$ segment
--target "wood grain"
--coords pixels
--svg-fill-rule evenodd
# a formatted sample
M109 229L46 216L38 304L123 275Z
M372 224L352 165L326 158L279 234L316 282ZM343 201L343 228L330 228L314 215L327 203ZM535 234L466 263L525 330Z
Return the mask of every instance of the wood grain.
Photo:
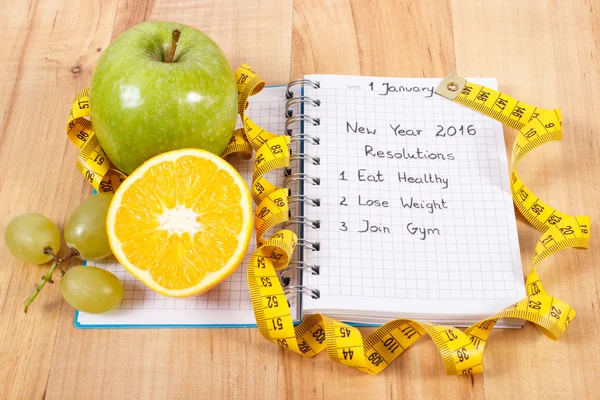
M600 130L596 110L600 109L600 17L592 1L572 2L492 2L472 0L410 1L286 0L215 1L117 0L72 3L65 0L15 1L0 0L1 65L0 72L0 171L0 230L19 212L41 212L63 225L70 211L91 192L74 167L77 153L64 136L64 116L75 93L88 84L97 58L113 39L130 27L145 20L176 20L206 31L222 46L233 66L248 61L269 83L276 84L311 73L441 77L451 70L465 76L496 76L501 89L520 99L547 108L562 107L565 139L537 150L522 162L520 175L537 194L567 213L591 215L593 222L598 220L600 149L595 133ZM533 328L494 331L484 359L485 374L470 378L445 376L441 360L431 340L421 340L381 375L367 376L332 362L325 354L306 360L267 343L255 329L76 330L73 326L73 310L63 304L56 285L45 288L27 316L20 307L44 269L20 264L0 245L0 399L213 398L315 399L332 398L561 398L570 397L593 398L598 391L600 342L593 329L600 323L598 285L600 275L593 261L598 241L593 234L592 251L569 250L544 262L540 273L549 292L575 306L579 316L558 343L551 342ZM520 219L518 225L523 264L527 266L539 234ZM516 133L506 129L508 144Z
M201 2L185 1L153 0L137 1L120 0L112 34L113 39L132 26L144 21L166 20L179 22L190 25L205 32L219 44L235 68L243 63L247 63L260 72L261 76L271 84L283 84L289 81L291 44L292 0L279 1L205 0Z
M564 212L574 215L589 214L594 223L599 221L597 175L599 164L598 141L592 132L600 130L600 122L594 115L600 103L598 85L589 83L598 81L598 14L591 3L537 3L536 7L519 7L519 12L515 14L515 4L456 0L453 4L454 28L457 68L460 74L468 76L497 76L501 89L522 100L547 108L561 107L564 133L562 141L544 146L526 157L519 168L520 176L536 194ZM588 398L600 388L597 380L585 378L600 373L600 365L594 355L600 350L600 340L592 334L598 323L598 270L594 269L593 256L597 254L598 236L593 234L589 252L569 250L545 260L540 270L544 287L553 295L571 304L578 312L576 322L558 343L546 340L530 325L518 332L499 332L493 335L484 359L485 368L484 385L486 393L503 393L506 397L555 398L577 397ZM539 234L521 219L518 226L523 265L528 267ZM506 138L512 140L517 132L507 129ZM469 39L478 36L477 42Z
M0 140L0 167L3 173L0 185L0 223L2 231L12 216L25 212L40 212L62 225L69 213L90 191L74 168L76 154L65 139L64 120L75 93L87 84L99 53L96 49L108 46L112 24L103 21L113 21L116 2L91 3L83 11L68 1L34 2L7 2L0 7L3 13L1 53L5 55L2 62L2 94L0 102L3 112L2 128ZM2 242L0 277L0 376L0 397L20 399L41 398L46 389L59 326L59 318L62 305L56 284L50 287L36 300L35 311L25 316L22 310L22 303L42 274L42 267L24 265L11 257Z
M386 76L436 77L445 75L449 69L453 69L455 65L450 3L445 1L428 0L419 2L403 1L372 1L366 2L342 0L329 1L325 0L305 1L295 1L294 23L293 27L292 78L298 78L310 73L320 73Z

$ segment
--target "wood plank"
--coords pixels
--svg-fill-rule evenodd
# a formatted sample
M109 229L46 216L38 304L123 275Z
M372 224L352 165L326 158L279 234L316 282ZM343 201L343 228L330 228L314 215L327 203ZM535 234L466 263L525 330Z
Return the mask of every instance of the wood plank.
M1 49L3 57L0 79L2 87L0 102L3 112L0 142L0 168L3 172L0 188L0 211L2 230L13 216L25 212L40 212L62 225L68 214L90 191L75 167L77 153L68 142L64 132L65 120L75 92L87 84L93 65L99 54L97 49L107 45L117 2L109 1L74 8L71 2L57 0L41 2L5 2L1 7L3 24ZM0 366L0 398L42 398L47 384L60 310L63 305L57 286L48 285L33 305L29 314L23 314L22 301L32 293L34 285L47 267L24 265L9 254L2 241L0 277L0 352L2 359Z
M598 82L598 13L590 2L556 3L535 2L536 6L526 7L519 1L490 2L474 1L452 1L452 6L457 72L464 76L496 76L502 90L524 101L547 108L561 107L564 131L562 142L549 144L537 150L524 159L519 170L522 178L538 196L566 213L590 215L593 222L598 221L597 199L599 194L594 173L600 166L600 154L594 133L600 129L600 122L595 114L600 105L598 86L589 82ZM598 314L598 282L600 274L594 267L593 259L598 243L597 235L592 234L592 251L568 250L545 261L541 268L541 279L549 293L567 302L578 311L578 317L557 344L545 338L531 325L517 332L499 331L493 334L485 356L484 388L487 396L493 398L501 394L506 398L587 397L599 389L597 379L588 379L600 372L595 355L600 349L600 340L592 334L600 322ZM518 228L524 268L530 265L532 252L540 234L520 218ZM507 142L512 140L517 132L506 129Z
M292 48L292 76L297 79L308 73L323 73L404 77L437 77L442 76L455 66L450 5L449 1L437 1L431 0L419 2L403 1L388 2L384 1L372 1L366 2L342 0L331 1L323 0L296 0L294 4L295 9Z
M74 94L89 83L95 62L112 38L143 20L177 20L205 31L222 46L234 67L248 61L271 85L310 73L336 73L391 76L442 76L452 69L464 76L497 76L501 89L523 100L549 108L563 107L564 140L540 148L524 160L519 173L535 192L563 211L589 215L597 222L600 212L597 206L600 148L594 135L600 127L595 111L600 107L599 82L600 15L591 1L524 4L513 0L497 3L473 0L366 2L342 0L299 0L282 2L229 0L224 4L215 0L201 2L157 0L74 3L60 0L13 2L3 0L0 9L3 59L0 74L2 122L0 130L0 223L2 231L11 217L23 212L41 212L62 225L73 208L91 192L74 167L77 152L64 136L64 117ZM446 376L433 342L424 338L381 375L371 377L334 363L324 354L309 360L281 350L263 339L255 329L205 330L78 330L72 327L73 311L62 302L57 285L46 287L27 316L21 312L22 301L29 295L43 268L25 265L15 260L1 243L0 294L0 398L207 398L248 398L403 397L519 398L532 397L590 397L599 390L600 365L595 361L600 345L594 330L600 321L597 289L600 275L592 267L598 242L594 234L590 252L569 250L545 261L540 274L549 292L575 306L579 315L559 343L549 341L531 326L516 331L495 330L484 359L485 375L468 378ZM539 233L520 219L518 225L524 266L528 264ZM516 134L506 129L507 142Z
M49 398L69 398L82 396L93 399L118 398L186 398L194 394L217 399L226 398L275 398L279 361L282 351L264 339L256 329L188 329L78 330L73 328L73 310L63 307L57 333L61 339L56 342L47 394ZM119 1L112 38L144 20L174 20L188 24L206 32L223 48L234 68L246 61L259 71L269 84L281 83L289 81L292 6L290 2L282 2L266 7L259 1L243 2L239 1L191 3L186 1L165 1L142 2Z
M72 327L73 312L65 307L61 315L61 321L47 394L48 398L118 399L122 398L159 399L169 399L194 397L219 399L242 398L254 398L275 399L279 349L263 339L254 329L134 329L112 330L77 330Z
M204 32L217 42L228 57L234 69L244 63L251 65L271 85L287 83L289 79L291 47L292 0L272 2L267 5L261 0L244 1L240 0L212 0L200 2L156 0L147 0L138 2L120 1L113 32L113 39L132 26L144 21L160 20L175 21L192 26Z

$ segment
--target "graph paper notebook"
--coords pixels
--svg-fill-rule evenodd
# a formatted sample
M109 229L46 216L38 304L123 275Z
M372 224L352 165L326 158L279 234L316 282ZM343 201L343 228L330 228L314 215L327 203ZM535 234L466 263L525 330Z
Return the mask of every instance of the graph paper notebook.
M304 203L297 203L291 214L299 216L297 230L306 245L295 252L301 267L285 277L303 293L289 297L293 315L300 319L305 315L321 313L352 323L377 324L403 317L456 325L469 325L525 297L515 218L509 186L506 152L501 123L435 95L434 90L442 79L419 78L415 79L312 75L290 84L287 104L285 87L269 88L251 98L248 113L261 126L275 133L286 133L303 140L293 143L291 152L301 154L286 173L270 177L272 182L288 186L293 195L304 195ZM76 314L76 325L82 327L172 326L247 326L255 323L247 288L245 262L232 277L204 295L186 299L167 299L145 288L115 262L95 263L114 272L125 284L125 298L120 308L103 315ZM242 174L251 182L252 162L231 160ZM492 88L498 87L495 79L469 79ZM499 326L509 327L523 324L502 320ZM256 248L251 242L248 255Z
M230 327L255 326L255 320L247 287L246 270L248 258L256 248L254 237L251 242L244 262L229 278L210 291L198 296L182 299L176 299L165 297L149 289L129 273L114 259L98 262L89 261L86 265L93 265L104 268L114 273L124 283L124 298L119 308L105 314L89 314L78 311L75 316L75 326L83 328L171 327L214 326ZM252 98L248 111L257 123L273 132L280 132L285 124L285 86L279 87L268 87ZM231 158L230 161L250 185L252 179L253 161ZM270 181L282 185L284 177L282 171L276 171L267 175ZM299 299L290 296L291 311L297 316ZM290 283L295 285L297 276L289 275L294 280Z
M315 102L304 102L304 113L312 117L304 125L304 133L320 138L318 147L306 143L306 152L320 159L319 166L306 161L303 172L319 179L319 185L305 184L304 195L320 199L320 207L306 209L305 216L318 223L318 230L309 225L304 231L305 239L320 243L319 250L304 253L305 263L320 265L320 276L305 274L303 284L321 291L318 300L305 295L302 305L303 314L322 313L348 322L379 323L404 317L457 325L469 325L521 299L525 294L514 212L509 184L507 160L501 123L433 94L441 79L405 79L317 75L305 76L304 95ZM495 79L470 79L487 87L498 88Z

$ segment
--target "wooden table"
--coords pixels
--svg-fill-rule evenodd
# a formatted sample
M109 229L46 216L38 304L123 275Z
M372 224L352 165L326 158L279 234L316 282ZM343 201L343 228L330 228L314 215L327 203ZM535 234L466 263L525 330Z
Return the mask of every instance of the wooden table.
M465 76L497 76L501 89L524 101L547 108L562 107L564 122L564 141L544 146L522 161L521 176L537 194L566 213L590 215L595 224L600 220L598 197L600 111L600 13L593 1L505 1L447 0L407 1L229 0L225 1L113 0L74 2L66 0L24 1L2 0L0 91L1 128L0 133L0 227L2 231L11 217L23 212L41 212L63 225L71 210L92 192L75 167L77 152L64 135L65 118L75 93L89 84L96 61L111 40L130 27L145 20L176 20L204 30L221 45L234 67L247 61L271 84L280 84L309 73L327 73L423 77L441 77L451 70ZM518 331L495 330L484 357L485 374L472 377L447 376L432 341L424 338L379 376L368 376L333 362L325 355L306 360L266 342L255 329L76 330L73 326L73 310L62 301L57 285L46 287L29 314L24 316L21 305L42 273L42 268L18 263L1 243L0 249L0 398L28 399L203 398L367 398L442 397L449 398L557 398L598 396L600 339L593 331L600 322L598 291L600 276L594 256L599 243L594 235L590 251L568 250L545 261L540 273L547 289L576 308L579 316L557 344L545 338L531 324ZM539 233L519 218L518 225L524 266L528 266ZM508 144L517 132L506 130Z

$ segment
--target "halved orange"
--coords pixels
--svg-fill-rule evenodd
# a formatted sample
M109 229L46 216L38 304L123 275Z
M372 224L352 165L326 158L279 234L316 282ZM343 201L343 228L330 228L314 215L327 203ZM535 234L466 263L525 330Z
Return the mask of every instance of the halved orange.
M115 256L125 268L149 287L161 294L173 297L185 297L207 291L230 275L243 260L251 238L253 217L250 195L247 185L235 169L224 160L206 151L195 149L185 149L164 153L149 160L132 173L121 185L113 197L107 216L107 230L110 244Z

